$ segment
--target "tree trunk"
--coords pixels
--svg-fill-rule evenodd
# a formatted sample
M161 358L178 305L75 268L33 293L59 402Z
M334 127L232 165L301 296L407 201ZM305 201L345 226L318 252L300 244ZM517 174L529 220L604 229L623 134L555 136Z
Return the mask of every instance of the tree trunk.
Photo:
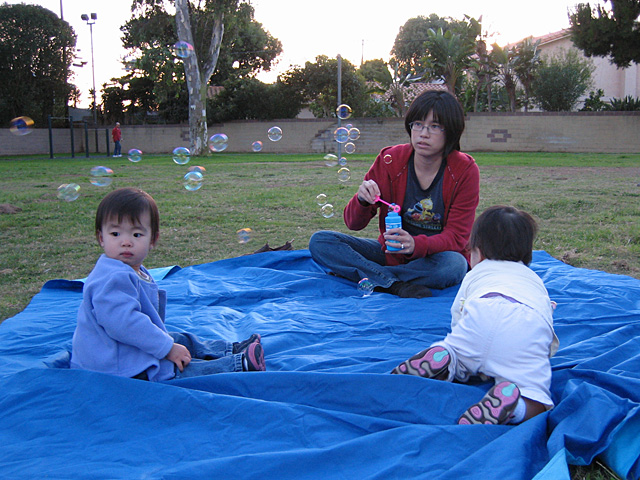
M206 106L208 83L214 71L216 66L224 31L224 15L221 10L214 14L214 25L211 34L211 40L207 52L200 52L204 58L201 69L198 60L198 53L194 49L183 61L189 97L189 127L190 149L192 155L200 155L204 153L208 141ZM179 40L195 47L190 20L188 0L176 0L176 26Z

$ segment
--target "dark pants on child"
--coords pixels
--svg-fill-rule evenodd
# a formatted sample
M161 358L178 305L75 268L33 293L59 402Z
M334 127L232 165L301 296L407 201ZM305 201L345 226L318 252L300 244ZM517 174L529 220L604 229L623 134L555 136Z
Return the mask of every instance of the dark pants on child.
M190 351L192 359L182 372L175 368L175 379L229 372L234 372L243 371L242 358L242 353L233 354L233 343L223 340L202 340L195 336L189 333L179 332L168 332L175 342L184 346Z

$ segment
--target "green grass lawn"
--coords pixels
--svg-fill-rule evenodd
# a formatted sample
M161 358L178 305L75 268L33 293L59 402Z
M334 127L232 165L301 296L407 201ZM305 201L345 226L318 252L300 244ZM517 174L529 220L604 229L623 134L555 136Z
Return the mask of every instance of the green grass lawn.
M310 235L321 228L348 232L341 218L342 210L357 188L373 159L374 155L352 155L347 158L352 177L346 183L338 180L338 166L327 167L321 155L235 154L221 153L193 159L186 165L176 165L169 156L146 156L137 164L122 158L95 156L91 158L0 158L0 211L14 213L0 213L0 239L2 246L0 265L0 321L22 310L45 281L55 278L82 278L88 274L100 252L93 233L93 220L97 204L110 189L126 186L140 187L152 194L158 203L161 214L161 236L159 244L144 263L150 268L175 264L185 266L228 258L253 252L266 243L276 246L292 240L295 249L307 248ZM481 173L480 211L493 204L510 204L531 212L540 222L540 232L535 247L575 266L640 277L640 155L600 155L532 153L476 153ZM188 168L197 165L205 167L203 186L195 192L186 191L181 182ZM98 188L90 183L90 169L99 164L114 170L112 185ZM80 187L80 197L70 203L56 198L58 185L76 182ZM316 200L319 193L325 194L334 211L333 217L325 219ZM251 228L250 242L239 243L237 230ZM362 234L376 237L377 222L372 222Z

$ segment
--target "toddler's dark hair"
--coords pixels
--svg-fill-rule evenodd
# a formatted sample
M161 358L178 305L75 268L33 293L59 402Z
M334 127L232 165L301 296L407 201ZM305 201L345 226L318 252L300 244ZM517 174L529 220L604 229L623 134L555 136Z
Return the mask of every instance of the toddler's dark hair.
M446 141L443 156L446 159L451 152L455 150L460 150L460 139L465 127L465 117L463 109L459 102L451 93L444 91L426 91L414 99L407 112L405 118L405 128L410 137L411 135L411 129L410 124L415 121L422 121L426 118L430 111L433 111L433 119L445 128Z
M97 209L95 221L95 232L98 239L103 225L110 217L117 217L117 221L121 222L125 216L133 223L139 223L141 217L145 212L149 212L151 224L151 229L152 243L156 242L159 236L159 212L155 201L149 194L140 189L127 187L115 190L106 195L100 203Z
M483 212L475 221L470 236L469 245L470 249L478 248L482 255L488 259L495 260L520 261L527 265L531 263L532 258L533 242L537 232L537 223L528 213L509 206L491 206Z

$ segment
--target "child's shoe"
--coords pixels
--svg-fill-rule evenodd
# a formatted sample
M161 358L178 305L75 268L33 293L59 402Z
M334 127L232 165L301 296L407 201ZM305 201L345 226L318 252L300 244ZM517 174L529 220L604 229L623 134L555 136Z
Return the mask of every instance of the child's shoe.
M392 370L391 374L407 374L441 380L445 380L448 376L448 369L451 359L449 352L443 346L433 346L415 355L408 360L402 363Z
M264 352L261 344L257 341L250 344L246 350L243 355L243 363L245 371L265 371L266 367L264 359Z
M260 343L261 341L261 335L254 333L247 339L240 342L233 342L233 349L232 353L235 354L239 353L243 353L248 349L249 345L255 342Z
M507 424L512 417L520 396L520 392L517 386L513 383L506 381L497 384L489 390L481 400L467 409L458 420L458 424L462 425L481 424L492 424L496 425Z

